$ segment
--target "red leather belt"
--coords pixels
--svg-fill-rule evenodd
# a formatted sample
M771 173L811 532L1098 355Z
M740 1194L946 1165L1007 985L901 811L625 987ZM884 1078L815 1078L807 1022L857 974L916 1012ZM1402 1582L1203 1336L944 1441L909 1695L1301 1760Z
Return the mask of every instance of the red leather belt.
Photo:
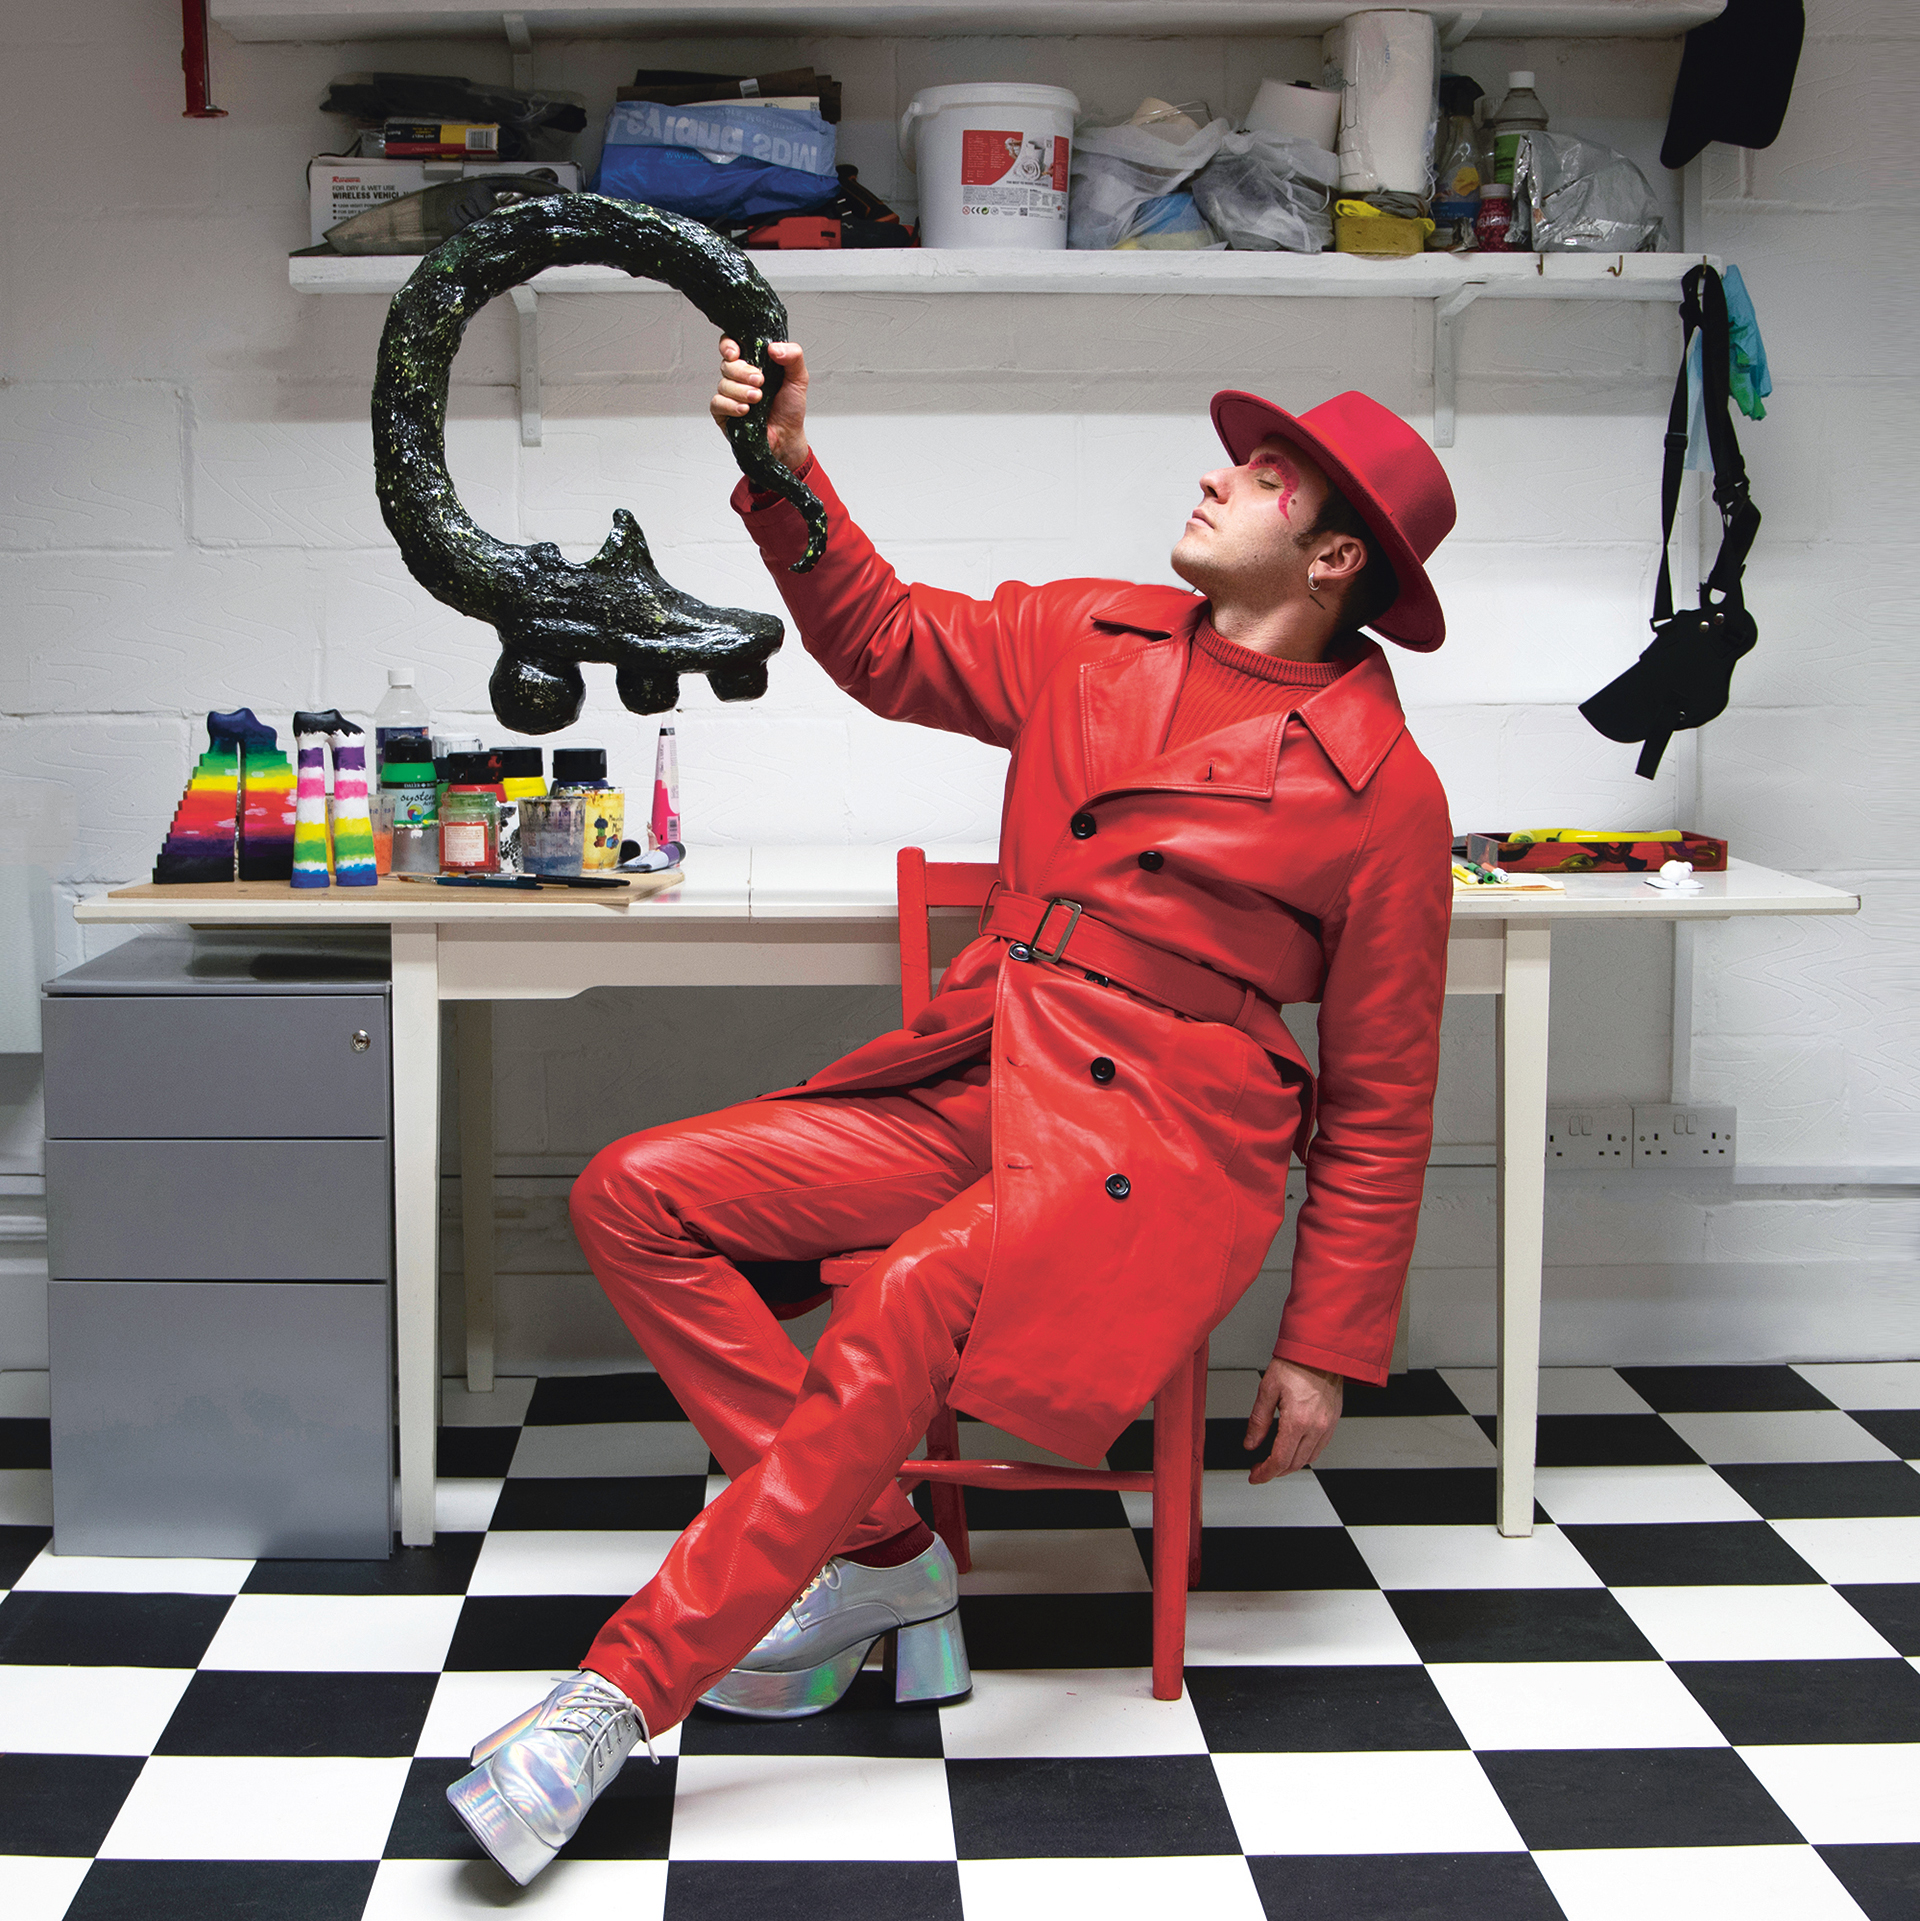
M1201 1020L1221 1022L1246 1032L1266 1051L1282 1055L1306 1072L1306 1063L1277 1006L1252 987L1127 933L1087 913L1079 903L1058 897L1048 899L997 888L983 912L980 932L1008 940L1010 959L1066 965L1124 987L1175 1012Z

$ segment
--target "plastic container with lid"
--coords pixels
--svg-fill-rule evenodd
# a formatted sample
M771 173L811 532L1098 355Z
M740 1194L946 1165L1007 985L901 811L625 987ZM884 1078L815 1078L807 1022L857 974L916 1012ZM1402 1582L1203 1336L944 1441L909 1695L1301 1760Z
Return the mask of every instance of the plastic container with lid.
M1066 247L1071 137L1080 108L1077 96L1067 89L1027 83L966 83L925 88L916 93L899 122L899 147L904 162L919 175L919 234L924 247L1046 250Z
M424 701L415 690L415 672L411 667L388 669L388 691L372 715L376 769L383 774L389 742L400 737L429 739L431 731L430 713Z
M553 762L553 785L556 792L579 790L604 789L608 787L606 750L599 747L555 748Z
M444 872L456 874L488 874L500 872L500 793L495 770L484 752L460 751L447 756L448 783L440 801L440 861Z
M1534 90L1535 75L1532 71L1516 70L1508 73L1508 92L1498 105L1487 114L1487 124L1493 135L1493 179L1508 187L1512 186L1519 134L1524 132L1547 130L1549 122L1546 109Z
M1505 251L1514 250L1510 235L1512 212L1512 189L1510 185L1490 181L1481 188L1479 206L1474 225L1476 240L1481 251Z
M422 735L395 735L387 742L380 778L380 796L393 800L395 824L419 824L434 819L437 814L438 788L430 738Z
M610 871L618 866L624 823L624 793L608 781L606 751L601 748L554 749L554 794L583 796L589 801L583 828L582 872Z

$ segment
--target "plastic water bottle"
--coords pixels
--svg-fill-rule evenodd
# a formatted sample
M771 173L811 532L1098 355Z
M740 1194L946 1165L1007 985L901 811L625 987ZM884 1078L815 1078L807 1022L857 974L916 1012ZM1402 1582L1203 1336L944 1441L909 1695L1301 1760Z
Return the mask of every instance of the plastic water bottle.
M415 674L412 668L388 669L388 691L374 712L373 722L377 771L384 772L388 739L400 735L431 738L430 711L415 690Z
M1549 124L1546 109L1534 90L1535 73L1522 70L1508 73L1508 92L1496 108L1487 115L1487 123L1493 134L1495 180L1510 187L1513 183L1518 141L1521 132L1545 131Z

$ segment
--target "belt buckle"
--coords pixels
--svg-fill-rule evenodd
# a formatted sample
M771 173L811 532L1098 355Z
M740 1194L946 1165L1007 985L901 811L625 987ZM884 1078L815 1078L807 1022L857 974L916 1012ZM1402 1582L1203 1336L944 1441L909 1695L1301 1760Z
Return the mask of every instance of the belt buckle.
M1059 962L1083 911L1081 903L1056 896L1048 901L1032 935L1023 944L1034 958ZM1042 945L1041 938L1056 907L1070 910L1066 925L1053 950L1049 953Z

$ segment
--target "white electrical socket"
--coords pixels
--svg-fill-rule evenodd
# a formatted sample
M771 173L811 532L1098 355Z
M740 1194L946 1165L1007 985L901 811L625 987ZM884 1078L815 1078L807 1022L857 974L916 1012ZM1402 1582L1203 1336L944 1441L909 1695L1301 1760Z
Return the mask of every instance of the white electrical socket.
M1624 1104L1593 1108L1550 1108L1547 1115L1546 1166L1564 1168L1609 1168L1625 1171L1633 1164L1632 1142L1635 1110Z
M1637 1105L1633 1108L1633 1164L1636 1169L1661 1168L1688 1170L1712 1167L1731 1172L1736 1160L1736 1110L1733 1106Z

